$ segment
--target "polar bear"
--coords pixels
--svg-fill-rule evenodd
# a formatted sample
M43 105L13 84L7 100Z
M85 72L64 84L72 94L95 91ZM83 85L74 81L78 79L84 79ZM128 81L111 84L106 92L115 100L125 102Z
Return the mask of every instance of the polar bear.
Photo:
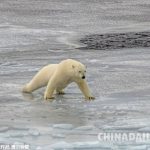
M68 86L67 85L73 82L74 82L77 84L81 91L84 95L86 100L91 100L95 99L92 95L87 84L86 79L85 81L86 68L83 64L78 61L71 59L67 59L62 61L58 64L51 64L44 67L37 73L29 83L25 85L22 91L28 93L30 93L42 87L47 86L46 91L45 89L44 99L54 99L53 94L56 90L56 93L60 94L64 94L64 88Z

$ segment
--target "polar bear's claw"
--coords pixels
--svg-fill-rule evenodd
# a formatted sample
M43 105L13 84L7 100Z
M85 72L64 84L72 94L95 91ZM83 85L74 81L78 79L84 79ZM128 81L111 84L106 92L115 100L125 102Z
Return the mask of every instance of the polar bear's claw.
M56 98L54 97L47 98L47 97L43 99L52 101L52 100Z
M91 96L89 97L88 97L85 99L90 101L95 99L95 97Z
M44 95L44 99L47 100L51 100L55 98L55 97L49 95L45 93Z
M64 91L60 91L56 93L59 95L64 95L66 93Z

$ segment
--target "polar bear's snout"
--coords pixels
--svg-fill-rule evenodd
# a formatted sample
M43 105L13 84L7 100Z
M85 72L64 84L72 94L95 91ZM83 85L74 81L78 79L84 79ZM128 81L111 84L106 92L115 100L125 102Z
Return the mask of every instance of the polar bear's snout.
M85 79L85 76L82 76L82 79Z

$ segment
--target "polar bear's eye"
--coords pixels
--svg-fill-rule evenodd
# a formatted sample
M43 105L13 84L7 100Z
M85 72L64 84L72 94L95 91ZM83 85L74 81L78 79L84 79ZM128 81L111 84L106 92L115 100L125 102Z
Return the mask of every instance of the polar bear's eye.
M78 72L81 73L81 71Z

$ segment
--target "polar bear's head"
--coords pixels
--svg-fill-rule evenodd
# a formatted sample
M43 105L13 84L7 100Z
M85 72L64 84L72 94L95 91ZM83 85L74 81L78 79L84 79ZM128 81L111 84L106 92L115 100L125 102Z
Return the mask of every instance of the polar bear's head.
M86 75L86 66L79 62L78 62L74 64L72 64L72 67L74 71L74 77L78 79L78 80L85 79Z

